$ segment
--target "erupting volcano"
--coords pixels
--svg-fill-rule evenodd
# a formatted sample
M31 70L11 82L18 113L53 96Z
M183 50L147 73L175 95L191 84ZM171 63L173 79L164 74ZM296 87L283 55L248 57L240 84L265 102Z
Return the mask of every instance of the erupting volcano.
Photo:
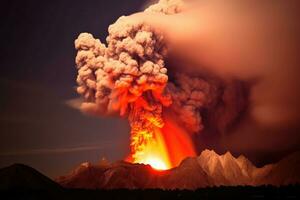
M201 111L216 110L216 114L222 112L227 118L221 122L223 128L237 117L240 107L226 106L230 109L235 111L228 112L224 109L215 109L220 105L220 100L227 105L234 101L235 83L229 81L225 83L218 79L207 76L192 75L187 72L174 70L166 64L168 49L164 42L164 36L143 22L138 22L128 17L122 16L108 28L107 46L88 33L81 33L75 42L75 46L78 51L76 62L78 70L77 81L78 85L77 92L83 96L84 100L81 106L83 112L99 115L112 115L119 114L127 117L131 128L131 153L126 160L131 162L148 164L157 169L168 169L176 166L186 157L196 155L191 136L201 131L204 126L202 122ZM162 0L145 10L145 12L158 12L167 15L175 14L181 11L185 2L181 0ZM219 117L210 116L216 121Z

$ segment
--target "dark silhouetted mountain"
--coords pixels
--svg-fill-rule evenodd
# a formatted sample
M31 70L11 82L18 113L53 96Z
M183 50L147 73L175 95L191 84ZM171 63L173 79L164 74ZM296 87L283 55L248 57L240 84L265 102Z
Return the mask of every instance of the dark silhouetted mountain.
M68 175L57 178L56 181L65 187L70 188L101 189L127 188L132 189L140 188L187 189L192 189L215 186L219 186L223 185L227 186L248 185L254 186L263 185L284 185L300 183L300 173L298 169L300 168L300 152L295 153L285 158L276 164L272 164L259 168L255 167L248 159L243 156L236 158L232 156L229 152L223 155L219 155L210 150L204 150L198 157L192 158L187 158L177 167L169 170L161 171L154 170L148 165L127 163L122 161L111 164L106 163L104 164L93 165L89 163L83 163Z
M21 164L13 164L13 165L0 169L0 190L16 189L33 190L59 190L63 188L58 184L31 167Z

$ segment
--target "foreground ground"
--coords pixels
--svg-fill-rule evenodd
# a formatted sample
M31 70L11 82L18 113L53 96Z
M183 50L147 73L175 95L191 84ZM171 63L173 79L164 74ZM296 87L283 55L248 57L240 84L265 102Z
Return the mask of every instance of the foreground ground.
M276 187L271 186L255 187L242 186L238 187L219 187L200 189L194 191L186 190L174 190L172 191L156 189L142 190L127 190L123 189L115 190L93 190L71 189L64 189L52 191L40 190L22 190L18 189L10 190L1 190L1 199L70 199L74 200L78 199L83 200L90 199L88 200L111 199L127 199L134 200L147 199L151 200L166 199L220 199L244 199L242 200L251 199L300 199L300 185L296 186Z

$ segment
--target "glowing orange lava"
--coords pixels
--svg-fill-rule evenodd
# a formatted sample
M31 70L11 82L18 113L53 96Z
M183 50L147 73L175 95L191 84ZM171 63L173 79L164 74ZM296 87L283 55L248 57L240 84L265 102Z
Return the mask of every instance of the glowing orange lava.
M154 126L148 126L146 130L145 127L140 130L132 130L131 137L131 161L135 163L139 163L148 164L152 166L152 168L160 170L164 170L172 168L178 165L183 159L187 157L196 155L194 149L192 142L188 134L173 121L176 121L169 116L164 116L164 124L161 128Z
M158 128L154 128L154 129L146 131L140 131L134 134L133 133L131 147L132 145L132 158L134 163L139 163L148 164L152 166L153 168L161 170L169 169L169 168L173 167L172 163L170 161L169 154L163 136Z

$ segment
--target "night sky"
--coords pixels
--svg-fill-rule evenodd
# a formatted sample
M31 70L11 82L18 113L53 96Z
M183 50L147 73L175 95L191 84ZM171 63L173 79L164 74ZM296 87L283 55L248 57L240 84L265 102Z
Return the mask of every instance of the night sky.
M78 97L75 90L77 73L74 60L76 53L74 46L74 41L80 32L89 32L104 42L107 35L107 27L116 20L119 16L141 11L146 1L136 0L123 0L67 1L23 1L11 0L9 1L1 1L1 48L0 71L0 167L6 166L16 162L30 165L51 177L65 174L80 163L85 161L98 162L103 156L112 161L124 158L129 152L129 128L125 119L100 118L88 117L67 105L66 101Z

